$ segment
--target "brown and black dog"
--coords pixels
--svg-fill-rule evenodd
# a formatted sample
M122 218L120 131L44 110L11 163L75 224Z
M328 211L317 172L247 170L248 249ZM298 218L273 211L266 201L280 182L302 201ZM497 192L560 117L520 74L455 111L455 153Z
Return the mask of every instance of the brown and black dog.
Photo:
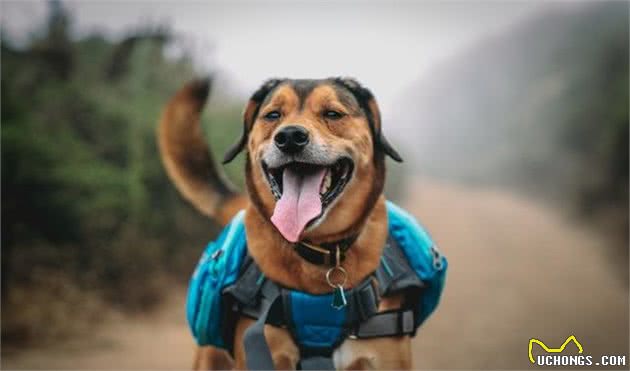
M224 225L241 209L246 209L245 220L248 251L266 277L285 287L314 294L326 293L332 291L324 276L329 268L311 264L299 256L292 247L299 240L316 245L353 236L357 238L347 251L343 265L349 276L344 288L350 288L361 282L377 268L387 234L387 217L383 190L385 178L385 155L401 162L400 157L383 136L379 109L371 92L351 78L330 78L319 80L271 79L254 93L245 107L242 136L226 154L223 162L227 163L242 151L246 151L246 173L247 195L238 194L224 179L212 159L200 125L200 115L209 91L209 81L192 82L179 91L165 108L158 131L159 145L163 161L169 175L182 194L199 210ZM411 367L410 340L408 336L359 340L347 338L333 354L336 369L407 369ZM277 369L295 369L299 358L299 351L286 329L267 326L264 331ZM226 368L233 365L223 352L207 347L198 350L194 368ZM233 366L238 369L246 368L242 334L254 321L243 316L236 324ZM379 311L401 307L403 298L398 296L380 298Z

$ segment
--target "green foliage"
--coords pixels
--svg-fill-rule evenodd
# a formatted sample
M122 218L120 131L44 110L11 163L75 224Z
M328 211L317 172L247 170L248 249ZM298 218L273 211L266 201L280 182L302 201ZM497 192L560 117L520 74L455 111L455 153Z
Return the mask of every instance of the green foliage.
M178 273L177 277L187 278L207 241L216 233L217 227L183 202L168 179L161 165L155 138L155 131L161 108L172 94L195 75L190 61L184 57L176 60L164 58L163 50L170 36L160 29L136 32L119 42L111 42L95 34L76 41L68 38L69 19L58 5L51 14L47 30L23 48L13 47L9 40L2 40L2 225L3 341L28 340L42 337L47 317L32 319L32 330L23 330L27 323L17 306L24 306L25 290L49 290L41 276L59 277L74 288L69 290L76 300L76 292L89 290L123 309L143 309L159 301L168 273ZM213 127L209 129L211 141L220 152L235 139L240 128L239 111L230 104L209 114ZM238 165L232 165L229 170L239 174ZM242 185L242 176L234 178ZM32 272L46 272L35 277Z

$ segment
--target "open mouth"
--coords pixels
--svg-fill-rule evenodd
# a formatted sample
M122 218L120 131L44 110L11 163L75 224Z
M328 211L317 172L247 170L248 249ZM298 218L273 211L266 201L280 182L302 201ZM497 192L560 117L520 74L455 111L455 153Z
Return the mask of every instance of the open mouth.
M341 194L351 178L354 165L350 159L343 158L330 165L318 165L299 162L295 162L276 168L270 168L263 162L262 167L272 193L276 199L276 205L271 220L283 236L291 242L297 242L301 234L306 227L322 215L324 210Z
M280 200L283 193L283 174L285 170L291 171L303 176L311 175L324 169L325 173L319 191L322 205L325 209L343 190L350 179L353 167L352 161L346 158L342 158L330 166L317 165L298 162L291 163L281 167L273 169L269 168L263 161L262 167L273 194L276 200Z

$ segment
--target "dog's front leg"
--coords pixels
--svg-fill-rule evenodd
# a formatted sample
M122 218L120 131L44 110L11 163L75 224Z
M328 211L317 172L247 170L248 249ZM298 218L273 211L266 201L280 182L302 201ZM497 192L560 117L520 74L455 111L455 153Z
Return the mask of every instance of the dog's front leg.
M209 346L199 346L196 350L193 365L193 370L226 370L234 368L234 361L230 355L224 350Z
M296 370L299 359L299 351L289 333L286 329L266 325L264 330L266 339L270 350L275 370ZM255 321L246 317L242 317L237 322L234 342L235 369L243 370L246 369L246 355L243 345L243 339L245 331L249 326L253 325Z
M371 370L375 369L406 370L411 369L411 349L409 336L402 336L398 337L388 337L368 339L348 339L344 341L340 347L335 350L333 357L335 368L339 370Z
M335 368L339 370L365 370L374 369L407 370L411 369L411 340L409 336L399 336L395 337L384 337L368 339L347 339L334 351L333 358ZM401 293L393 296L387 297L382 299L379 305L379 312L397 309L401 307L404 301L404 297Z

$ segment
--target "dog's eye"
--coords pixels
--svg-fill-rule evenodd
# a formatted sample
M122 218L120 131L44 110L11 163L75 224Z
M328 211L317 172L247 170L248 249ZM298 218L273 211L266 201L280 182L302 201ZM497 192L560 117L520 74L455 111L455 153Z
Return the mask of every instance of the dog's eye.
M273 121L277 120L281 117L281 113L279 111L273 110L275 111L271 111L264 115L264 118L269 121Z
M331 110L326 110L323 115L325 119L336 120L340 119L343 115L343 114L337 111Z

